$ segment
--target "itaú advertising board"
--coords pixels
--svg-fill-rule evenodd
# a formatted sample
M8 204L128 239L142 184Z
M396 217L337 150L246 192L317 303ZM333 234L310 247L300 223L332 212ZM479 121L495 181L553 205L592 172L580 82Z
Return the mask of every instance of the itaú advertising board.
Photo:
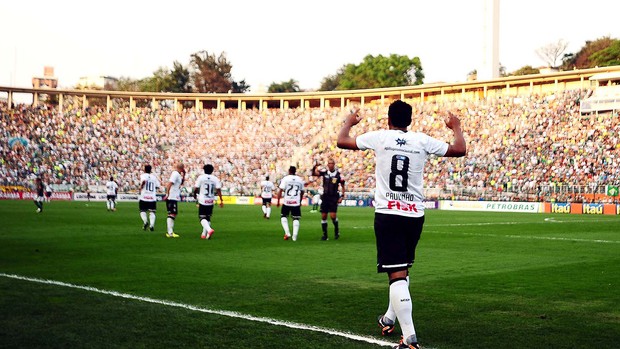
M513 212L534 213L538 213L542 212L542 206L540 203L528 202L509 202L487 201L460 201L442 200L439 204L439 210L446 210L468 211L505 212Z
M583 203L544 203L544 212L547 213L578 214L597 215L613 215L620 214L619 209L620 205L614 204Z

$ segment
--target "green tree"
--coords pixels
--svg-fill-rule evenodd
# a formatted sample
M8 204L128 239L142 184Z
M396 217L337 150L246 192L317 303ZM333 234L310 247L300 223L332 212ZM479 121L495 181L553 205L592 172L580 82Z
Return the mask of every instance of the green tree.
M620 65L620 40L615 40L606 48L601 50L594 53L590 56L590 60L594 66L602 67L607 66Z
M121 91L135 92L139 92L140 90L140 81L127 77L121 76L118 80L116 86L116 90Z
M166 92L171 90L173 83L171 74L169 69L165 67L160 67L154 72L152 76L140 80L139 85L140 91L145 92Z
M191 76L193 84L197 91L203 93L224 93L232 91L232 77L231 72L232 68L232 64L228 61L224 52L217 56L204 50L193 54L192 53L190 62L191 70Z
M340 83L340 78L342 74L343 70L344 69L340 69L336 74L325 77L323 79L321 82L321 87L320 85L319 91L331 91L336 90L336 89Z
M579 69L592 68L598 65L593 59L598 59L591 56L610 47L618 40L607 37L603 37L593 41L586 41L585 47L582 47L580 51L574 54L564 54L563 59L562 70L569 70L575 68Z
M184 66L178 61L173 61L173 68L170 74L171 84L170 89L166 92L179 92L183 93L192 91L190 80L190 73L188 68Z
M250 85L247 84L244 78L243 80L239 81L233 81L232 84L232 92L235 93L243 93L249 90L250 89Z
M337 84L334 90L343 90L406 86L423 84L424 75L419 57L411 58L401 55L392 54L388 56L379 55L377 56L367 55L359 65L351 64L346 64L334 75L329 76L323 79L321 89L326 90Z
M300 90L297 80L291 79L288 81L283 81L279 83L274 83L276 82L271 83L269 87L268 88L268 92L271 93L293 92L299 92Z
M521 76L526 75L539 74L540 72L540 70L529 65L525 66L524 66L515 71L509 74L512 76Z

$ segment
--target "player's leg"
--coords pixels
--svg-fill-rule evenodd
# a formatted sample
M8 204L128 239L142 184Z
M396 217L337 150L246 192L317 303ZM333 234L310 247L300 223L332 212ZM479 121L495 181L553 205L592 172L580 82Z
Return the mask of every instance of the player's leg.
M266 203L266 218L269 219L270 219L271 209L271 199L269 199Z
M281 224L283 228L284 232L284 240L288 240L291 236L288 223L288 216L290 211L290 207L285 205L282 206L281 215Z
M37 208L36 212L41 213L43 209L43 203L40 197L36 197L34 200L34 203Z
M320 209L321 215L321 226L323 235L322 236L321 240L326 241L324 240L328 240L328 235L327 230L328 226L327 217L328 213L327 204L327 200L323 200L321 203Z
M391 332L390 328L397 318L402 331L405 345L417 343L417 339L412 316L412 303L409 289L408 268L414 263L415 251L422 229L424 217L416 218L375 214L375 230L377 245L377 263L379 272L387 272L389 279L389 305L385 314L379 318L379 324L382 328L382 333L387 335Z
M166 201L167 213L168 213L167 218L167 235L170 237L178 237L178 235L174 233L174 225L176 217L178 210L177 201L173 200L168 200Z
M148 202L149 214L149 227L150 231L154 231L154 229L156 218L156 201L152 201L154 202Z
M210 221L213 209L213 205L199 205L199 217L200 223L203 228L201 235L201 239L210 239L214 232L214 229L210 226Z
M331 212L330 213L330 217L334 226L334 231L335 239L338 239L339 237L339 227L337 215L336 208L332 208L335 210ZM336 205L337 207L337 202Z
M147 214L146 203L142 201L139 201L140 218L142 219L143 225L143 230L146 230L148 226L148 219Z
M300 226L301 210L301 206L294 206L296 207L292 207L293 230L292 239L294 241L296 241L298 236Z

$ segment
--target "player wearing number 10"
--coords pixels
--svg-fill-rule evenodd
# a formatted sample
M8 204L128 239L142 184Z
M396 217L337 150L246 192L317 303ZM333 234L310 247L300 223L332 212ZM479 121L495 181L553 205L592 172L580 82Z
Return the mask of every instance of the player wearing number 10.
M372 131L353 138L349 135L351 128L362 120L356 108L347 117L339 133L337 144L342 149L361 150L372 149L375 153L375 174L376 178L374 227L376 239L378 272L388 273L389 283L389 304L386 313L377 319L383 335L392 333L397 319L402 330L403 338L397 348L419 349L412 317L412 304L409 289L409 269L415 260L415 252L421 233L424 222L423 167L429 154L448 157L460 157L466 155L466 146L458 118L450 113L445 122L447 127L453 131L455 139L453 144L448 144L419 132L410 132L406 129L411 124L412 107L403 101L397 100L391 104L388 110L388 130Z
M142 174L140 178L141 183L140 187L139 204L140 216L143 222L143 230L150 226L150 230L153 232L156 218L155 211L156 213L156 200L157 202L156 190L160 185L160 181L155 175L151 173L152 169L152 165L145 165L144 169L145 173ZM148 219L147 216L147 211L148 213Z

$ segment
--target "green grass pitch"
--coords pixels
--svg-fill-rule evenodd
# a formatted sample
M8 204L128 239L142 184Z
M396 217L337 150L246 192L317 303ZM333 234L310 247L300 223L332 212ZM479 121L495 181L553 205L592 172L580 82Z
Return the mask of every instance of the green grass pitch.
M136 203L120 203L116 212L107 212L103 202L52 202L38 215L31 201L0 201L0 348L376 348L381 346L338 334L345 333L396 343L400 335L381 337L375 320L387 308L387 276L376 273L372 208L339 208L341 239L334 240L330 221L330 241L321 241L320 215L304 208L298 242L283 241L278 208L274 207L271 220L264 220L259 206L228 206L215 209L212 221L215 232L212 240L201 240L196 206L181 203L175 229L180 239L164 238L166 222L165 205L159 204L155 232L143 231ZM425 348L448 349L481 348L620 348L620 216L559 215L427 211L426 223L410 278L416 328L421 343ZM177 307L76 288L15 278L8 275L59 282L185 305ZM191 307L237 313L307 326L296 328L195 310ZM333 330L336 334L310 330L312 326Z

